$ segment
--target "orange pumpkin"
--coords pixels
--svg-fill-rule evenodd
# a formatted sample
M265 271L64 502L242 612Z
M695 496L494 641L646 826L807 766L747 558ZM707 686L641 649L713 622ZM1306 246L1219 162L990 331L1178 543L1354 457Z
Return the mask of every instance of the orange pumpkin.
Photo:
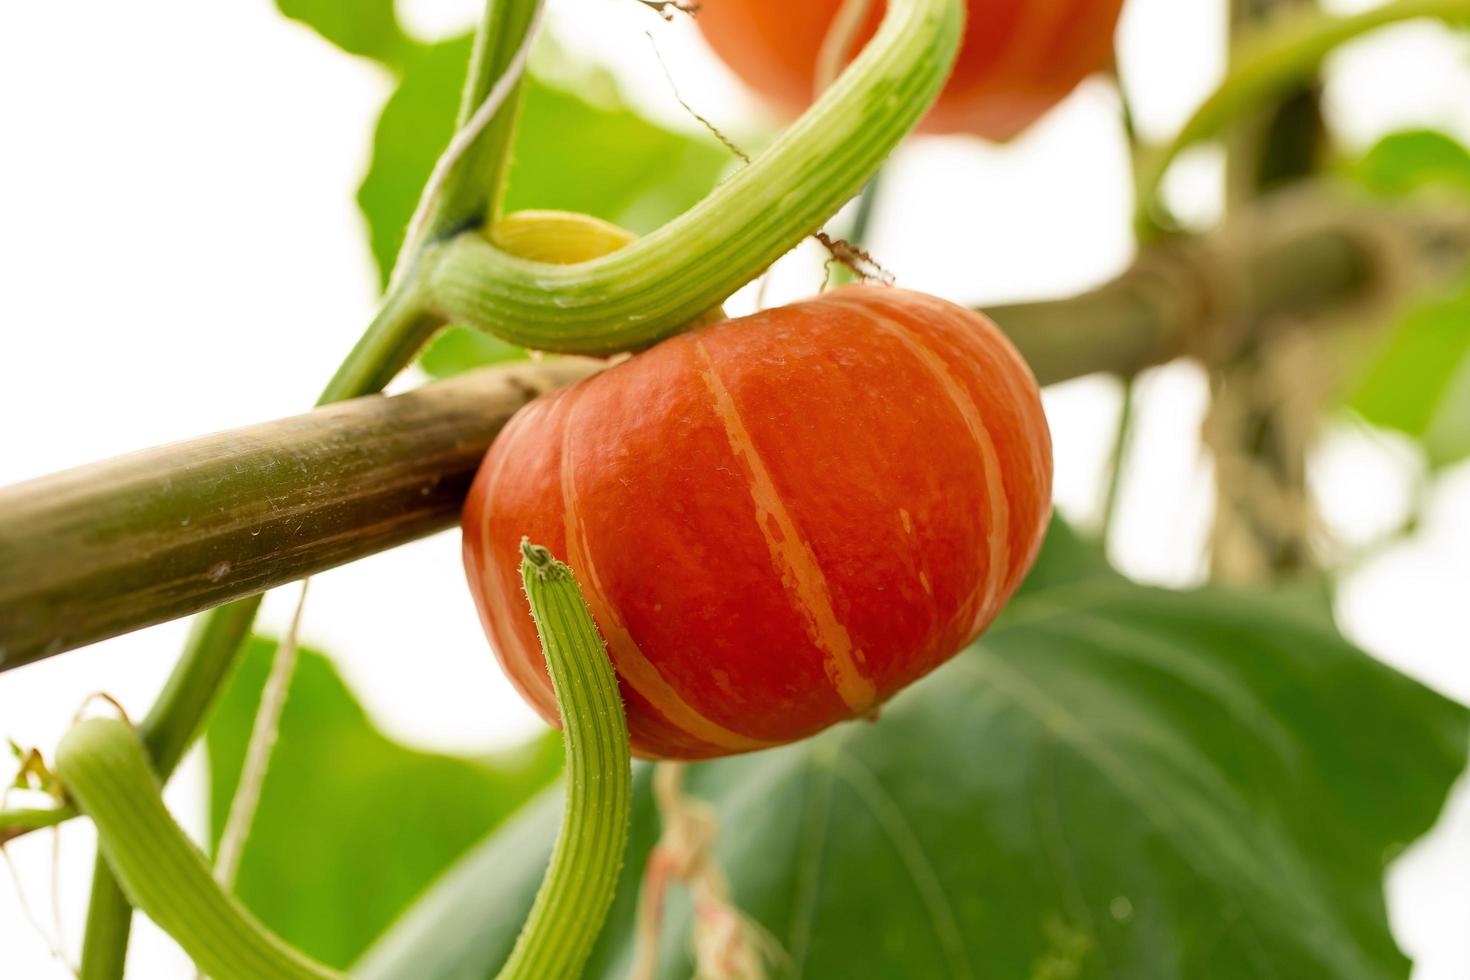
M815 299L682 334L576 385L537 400L516 416L493 445L474 483L463 514L465 564L483 625L504 668L522 695L552 724L558 711L518 575L521 536L546 546L576 572L619 674L635 753L646 757L690 759L738 753L800 739L844 719L870 714L891 695L946 661L987 627L1022 579L1037 552L1050 513L1051 445L1035 379L1009 342L984 315L928 296L894 288L849 285Z
M919 129L937 133L973 133L998 141L1013 138L1066 96L1084 77L1111 64L1114 34L1123 0L968 0L966 32L951 78ZM715 52L748 84L788 113L797 114L814 99L818 56L831 25L845 0L701 0L696 20ZM880 0L871 0L867 24L852 47L853 54L873 35L885 4Z

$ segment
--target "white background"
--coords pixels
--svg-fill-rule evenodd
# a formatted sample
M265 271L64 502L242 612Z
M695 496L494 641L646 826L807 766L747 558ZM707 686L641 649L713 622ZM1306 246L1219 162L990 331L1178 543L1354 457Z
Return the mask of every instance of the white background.
M370 315L376 286L352 194L365 168L372 126L391 81L377 66L341 54L262 0L105 2L0 0L0 484L150 445L296 412L306 407ZM875 224L872 250L905 284L962 300L989 302L1060 294L1102 281L1129 261L1127 176L1114 96L1104 83L1091 82L1015 144L998 148L967 139L918 140L897 154ZM305 617L304 639L329 649L379 725L410 744L477 750L519 739L539 725L494 668L461 582L457 539L450 533L319 577ZM1374 653L1446 693L1470 702L1470 649L1463 612L1470 581L1470 469L1443 481L1421 532L1348 576L1338 602L1344 628ZM1197 437L1205 390L1196 370L1177 365L1148 374L1113 559L1144 581L1198 582L1212 489ZM1444 126L1470 140L1470 59L1466 46L1431 25L1410 25L1381 33L1333 60L1327 104L1335 127L1351 148L1408 123ZM692 125L671 97L642 32L652 29L685 97L732 133L753 132L757 110L684 24L667 27L629 0L557 0L550 27L575 52L613 64L641 109L677 127ZM186 628L174 622L0 676L0 733L49 750L86 694L103 689L141 716L170 667ZM1221 0L1129 0L1120 43L1145 135L1165 137L1208 90L1223 68ZM1425 980L1464 980L1470 967L1470 793L1463 788L1439 828L1397 864L1389 884L1395 931ZM1330 529L1347 545L1363 543L1401 518L1416 457L1405 445L1340 425L1318 454L1314 474ZM1057 445L1057 500L1065 514L1083 524L1095 520L1099 480L1119 401L1111 381L1084 378L1046 393ZM0 880L0 974L27 980L67 976L23 915L10 880ZM59 906L70 956L80 935L92 848L89 827L77 820L61 834ZM1218 212L1219 159L1207 150L1183 162L1170 183L1176 209L1202 223ZM25 892L49 928L50 842L43 834L11 846ZM141 918L132 954L137 977L189 977L184 958ZM405 22L423 36L445 35L468 23L475 0L401 2ZM169 788L170 803L192 829L202 827L202 766L192 757ZM772 301L813 291L821 278L810 250L790 258L776 274ZM264 628L282 627L295 593L286 589L266 601Z

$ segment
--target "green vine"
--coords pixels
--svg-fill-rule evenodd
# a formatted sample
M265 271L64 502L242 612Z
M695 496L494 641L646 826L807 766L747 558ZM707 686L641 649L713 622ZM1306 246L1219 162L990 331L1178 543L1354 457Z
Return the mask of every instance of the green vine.
M165 779L171 774L200 728L218 691L233 668L263 597L253 596L220 607L196 619L184 650L154 705L139 727L142 743L152 761L153 769ZM117 980L123 976L129 939L132 910L103 853L99 851L94 867L80 966L80 980Z
M546 549L522 541L522 577L562 715L567 756L567 800L551 861L529 916L497 980L557 980L578 977L611 906L627 843L632 791L629 737L620 693L603 643L570 568L554 559Z
M143 726L145 742L161 776L166 779L199 729L225 678L231 672L263 598L253 595L202 614L162 694ZM319 405L377 393L410 362L441 324L423 307L422 280L416 273L420 252L405 252L378 314L318 398ZM490 215L504 179L506 156L520 99L514 90L504 104L457 154L438 182L425 189L425 226L429 235ZM512 67L541 6L542 0L486 0L460 110L460 122L469 119L502 76ZM124 973L132 910L101 853L95 864L80 970L81 980L120 980Z
M553 265L510 256L476 233L461 234L428 250L424 257L431 307L445 318L479 328L518 345L561 353L606 354L642 348L676 332L745 284L820 225L856 193L925 113L947 78L963 32L963 5L952 0L894 0L873 40L816 103L767 150L734 174L688 212L631 245L596 260L568 265Z
M161 789L138 734L123 720L94 717L80 722L65 735L57 750L56 769L73 799L97 826L99 848L127 897L175 939L201 970L216 980L338 980L339 974L307 959L267 931L241 904L214 881L204 857L169 814L162 799Z
M579 974L611 906L627 843L632 793L629 736L617 682L602 641L572 572L542 548L523 543L522 576L563 719L567 752L566 805L551 862L524 927L500 976L501 980L570 980ZM214 879L206 860L167 811L143 741L130 725L118 719L92 718L75 725L58 746L56 771L76 806L96 823L100 850L123 894L173 937L203 972L217 980L339 980L342 975L308 959L272 934Z

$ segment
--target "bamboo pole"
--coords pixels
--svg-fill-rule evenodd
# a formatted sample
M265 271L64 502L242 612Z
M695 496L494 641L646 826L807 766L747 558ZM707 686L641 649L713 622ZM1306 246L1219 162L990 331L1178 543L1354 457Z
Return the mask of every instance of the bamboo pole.
M260 592L451 526L487 446L515 411L537 394L592 374L598 362L570 359L480 371L392 397L373 396L339 403L307 414L137 452L0 489L0 671L70 649Z
M0 671L266 590L452 526L479 461L508 418L534 395L591 375L600 362L557 359L475 372L397 396L360 398L290 418L143 451L0 489ZM1127 373L1202 349L1211 324L1249 322L1274 330L1297 329L1336 305L1356 303L1401 275L1406 255L1420 276L1440 266L1461 271L1470 252L1470 215L1450 209L1378 209L1366 214L1344 207L1304 207L1300 199L1280 201L1246 233L1175 239L1149 248L1127 272L1102 287L1071 298L989 308L1045 385L1096 372Z

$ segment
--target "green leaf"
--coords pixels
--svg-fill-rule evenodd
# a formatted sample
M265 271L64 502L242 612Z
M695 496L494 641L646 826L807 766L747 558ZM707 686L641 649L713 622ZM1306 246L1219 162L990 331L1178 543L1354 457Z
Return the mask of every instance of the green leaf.
M396 18L394 0L275 0L281 14L310 26L324 38L346 52L371 58L387 64L396 64L414 44L402 32Z
M1470 457L1470 284L1468 280L1458 292L1420 303L1393 328L1349 391L1348 405L1373 424L1407 434L1421 442L1432 468L1443 468ZM1470 150L1444 133L1432 130L1412 130L1387 135L1350 167L1350 174L1373 193L1395 197L1429 188L1470 195Z
M527 350L472 328L452 326L438 334L420 355L419 363L426 373L437 378L445 378L479 367L527 359L530 355Z
M620 93L603 74L593 72L577 87L587 98L534 75L528 80L503 209L548 208L586 213L643 234L658 227L699 201L730 164L730 153L711 139L671 131L649 122L625 106ZM357 196L368 224L373 253L385 280L420 191L438 155L452 134L457 101L471 47L468 36L419 49L406 64L401 83L385 106L375 133L373 162Z
M382 284L386 284L391 268L424 184L453 132L460 90L465 80L472 41L469 35L414 50L404 63L401 81L382 109L374 134L372 162L356 197L366 221L371 250L378 267Z
M349 964L435 876L537 792L557 778L561 765L560 739L552 734L502 758L473 760L417 751L395 743L376 730L324 656L303 649L286 703L280 733L240 871L238 892L248 907L283 938L321 962L340 967ZM214 711L206 735L211 778L211 840L217 844L233 793L274 644L258 638L251 640L240 670Z
M1470 457L1470 281L1455 294L1421 305L1403 319L1374 356L1349 397L1348 405L1374 425L1399 431L1420 440L1432 467L1443 468Z
M718 807L720 857L737 899L779 942L795 967L777 974L808 977L1146 978L1327 977L1348 980L1406 977L1410 968L1387 929L1382 882L1386 862L1431 825L1466 758L1468 712L1393 672L1341 640L1314 607L1298 610L1273 597L1217 589L1178 593L1140 587L1104 570L1062 534L1046 550L1034 585L981 642L885 708L878 724L853 723L796 746L690 767L690 790ZM465 858L354 969L363 980L475 980L491 975L513 940L554 832L554 799L532 808ZM637 879L657 829L645 767L640 774L627 873L587 977L626 977L630 961ZM689 903L674 902L662 936L661 978L688 978Z
M534 77L527 89L505 201L506 212L529 208L549 208L590 214L639 234L649 233L701 200L732 163L730 152L710 139L671 131L651 123L628 108L609 79L598 85L594 74L587 83L598 98L595 104L580 95Z
M538 48L538 64L558 77L554 82L533 74L528 80L503 205L506 212L529 208L561 209L594 215L641 234L657 228L701 199L731 164L730 153L712 139L666 130L630 110L607 73L555 65L555 49ZM385 105L374 135L372 164L357 194L367 224L370 246L384 284L421 191L438 155L450 139L470 51L470 38L466 36L404 53L401 82ZM442 376L523 356L521 349L463 329L450 329L428 348L422 364L431 375Z
M1350 168L1350 173L1364 186L1375 193L1387 196L1400 196L1428 186L1443 186L1470 193L1470 150L1446 134L1433 130L1411 130L1391 134L1383 138Z

